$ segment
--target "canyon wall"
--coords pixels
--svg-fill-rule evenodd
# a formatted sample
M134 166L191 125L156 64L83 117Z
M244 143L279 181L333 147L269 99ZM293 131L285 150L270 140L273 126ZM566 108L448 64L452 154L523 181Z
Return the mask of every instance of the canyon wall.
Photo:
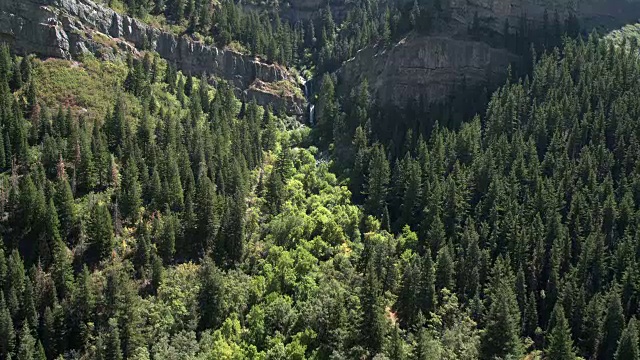
M234 86L240 96L255 98L264 106L272 100L284 103L283 108L291 115L302 115L305 105L305 100L290 94L283 99L273 99L279 95L271 93L258 94L252 84L257 81L272 83L287 81L299 86L299 79L284 67L264 62L259 58L212 46L194 40L186 36L180 36L149 26L138 20L127 16L123 16L108 8L97 4L89 0L0 0L0 41L9 43L17 51L24 54L33 53L43 57L53 57L70 59L88 52L106 59L111 59L124 51L131 51L135 53L143 49L155 51L163 58L176 64L179 70L197 76L203 73L225 80Z
M454 94L463 86L470 88L487 86L492 82L504 80L509 64L519 59L504 49L496 49L482 42L455 39L442 36L421 36L413 34L388 48L368 47L358 52L354 58L346 62L338 72L338 76L342 84L355 84L366 78L372 92L384 102L390 102L400 106L405 105L408 100L421 98L427 102L439 102Z

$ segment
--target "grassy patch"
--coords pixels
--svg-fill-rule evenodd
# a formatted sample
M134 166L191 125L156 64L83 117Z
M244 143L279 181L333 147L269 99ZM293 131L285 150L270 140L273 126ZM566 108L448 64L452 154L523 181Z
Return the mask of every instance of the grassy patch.
M78 62L56 59L50 59L43 61L37 60L34 73L39 97L50 109L54 109L61 105L65 107L70 107L72 112L82 114L91 119L102 120L108 112L110 112L118 96L124 96L130 113L138 111L140 106L137 99L123 91L121 86L128 72L126 64L122 62L103 62L89 56L84 58L83 62Z
M285 80L276 81L273 85L274 88L280 91L283 91L287 94L291 94L295 97L299 98L303 98L305 96L304 95L300 87L296 84L291 81Z
M103 45L109 47L113 48L115 50L119 49L118 48L116 40L115 40L107 35L97 31L96 31L92 33L92 39L98 43Z
M247 54L249 53L248 49L241 44L237 41L233 41L227 45L227 48L233 51L243 54Z

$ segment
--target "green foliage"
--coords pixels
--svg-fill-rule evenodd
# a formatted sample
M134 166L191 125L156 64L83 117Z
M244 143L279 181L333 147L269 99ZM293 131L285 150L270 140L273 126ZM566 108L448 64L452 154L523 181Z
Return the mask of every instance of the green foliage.
M635 318L632 318L623 332L616 351L615 356L615 360L621 359L637 360L640 356L638 346L638 338L637 327Z
M640 60L624 47L615 48L593 37L585 42L567 42L562 51L542 56L528 80L508 82L492 96L484 118L438 118L441 113L401 115L392 129L365 82L340 98L329 75L324 78L318 102L318 132L286 129L284 120L254 103L241 104L228 84L209 85L196 77L188 77L150 55L123 63L104 63L88 58L72 67L71 62L13 58L0 47L0 171L0 203L6 216L0 219L0 358L51 359L62 356L92 359L370 359L504 359L544 353L549 359L597 358L604 359L637 359L637 206L639 199L637 106ZM129 2L122 8L141 16L165 12L195 30L204 27L203 1ZM338 31L328 8L319 22L303 30L321 53L339 48L354 24L372 24L352 15ZM277 28L280 21L239 14L235 4L224 3L211 21L217 39L232 40L252 20ZM260 46L274 58L295 58L287 42L271 41L273 31ZM390 8L384 37L394 37L395 11ZM374 33L363 33L363 44L379 36ZM82 104L64 102L63 96L82 100ZM430 5L418 3L420 17ZM326 55L327 62L345 54ZM289 31L283 24L275 33ZM375 8L360 14L373 16Z
M546 351L548 359L568 360L575 359L576 357L573 347L573 343L570 328L560 303L557 303L554 308L551 321L553 325L550 331L548 341L548 347Z

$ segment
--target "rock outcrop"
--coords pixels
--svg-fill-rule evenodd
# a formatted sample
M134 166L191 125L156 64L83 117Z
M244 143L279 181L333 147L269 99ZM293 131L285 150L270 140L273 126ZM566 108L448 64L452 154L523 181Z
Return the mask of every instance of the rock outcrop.
M640 16L640 2L633 0L510 0L449 0L450 12L453 20L465 28L471 25L476 14L483 25L499 32L503 31L506 19L513 28L517 27L521 17L525 17L530 21L541 23L546 10L551 21L557 11L562 22L570 14L575 15L584 28L591 28L595 26L612 29L622 26L628 23L637 21Z
M372 91L384 104L389 102L402 107L411 99L421 99L427 102L439 102L452 95L463 86L470 88L490 85L490 83L503 80L511 62L519 60L516 56L503 49L493 48L483 42L458 40L449 37L433 36L420 36L413 34L389 48L371 47L360 50L354 58L346 62L338 72L338 76L342 84L355 84L366 78Z
M282 66L266 63L254 56L245 55L195 41L185 35L181 37L147 25L136 19L121 15L110 9L88 0L0 0L0 41L9 42L16 51L23 53L34 53L44 57L55 57L68 59L89 52L104 58L112 58L123 50L136 51L146 49L155 51L167 61L175 63L183 72L198 75L204 73L217 78L226 80L237 89L238 93L249 92L265 106L278 96L269 92L255 97L256 89L251 86L256 80L268 83L287 81L298 84L298 79ZM296 100L284 107L292 115L302 115L304 98Z
M429 36L412 34L390 47L375 46L362 49L337 72L345 90L364 79L368 79L371 90L382 102L403 106L411 99L421 99L427 102L438 102L458 93L461 88L471 89L486 86L490 88L501 83L504 79L509 65L520 60L517 56L504 49L494 47L486 42L470 40L467 32L476 17L482 28L500 34L504 31L505 20L513 27L517 27L522 17L535 26L542 26L545 10L551 23L557 12L562 22L570 14L574 14L584 29L594 28L617 28L627 23L637 21L640 16L640 2L631 0L556 0L447 0L446 10L452 21L438 25L446 27L433 30L438 34Z

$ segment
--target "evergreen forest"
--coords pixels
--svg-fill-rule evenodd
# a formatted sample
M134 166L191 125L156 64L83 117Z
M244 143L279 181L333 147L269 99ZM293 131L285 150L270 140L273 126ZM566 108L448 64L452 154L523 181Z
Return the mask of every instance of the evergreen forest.
M104 0L105 5L221 46L232 46L315 75L315 123L305 124L277 110L242 98L224 81L209 83L204 74L187 74L148 50L109 62L89 56L74 61L19 54L6 44L0 51L0 359L27 360L239 360L243 359L508 360L640 360L640 82L640 48L637 42L582 33L574 16L547 15L541 28L526 27L495 40L525 58L496 90L461 102L428 107L412 103L402 110L378 103L366 80L342 92L333 71L362 47L375 43L389 44L407 32L431 32L431 24L449 21L448 3L439 0L408 3L361 1L337 24L328 5L314 21L289 23L270 13L246 11L234 1L182 0ZM469 32L483 33L475 23Z

